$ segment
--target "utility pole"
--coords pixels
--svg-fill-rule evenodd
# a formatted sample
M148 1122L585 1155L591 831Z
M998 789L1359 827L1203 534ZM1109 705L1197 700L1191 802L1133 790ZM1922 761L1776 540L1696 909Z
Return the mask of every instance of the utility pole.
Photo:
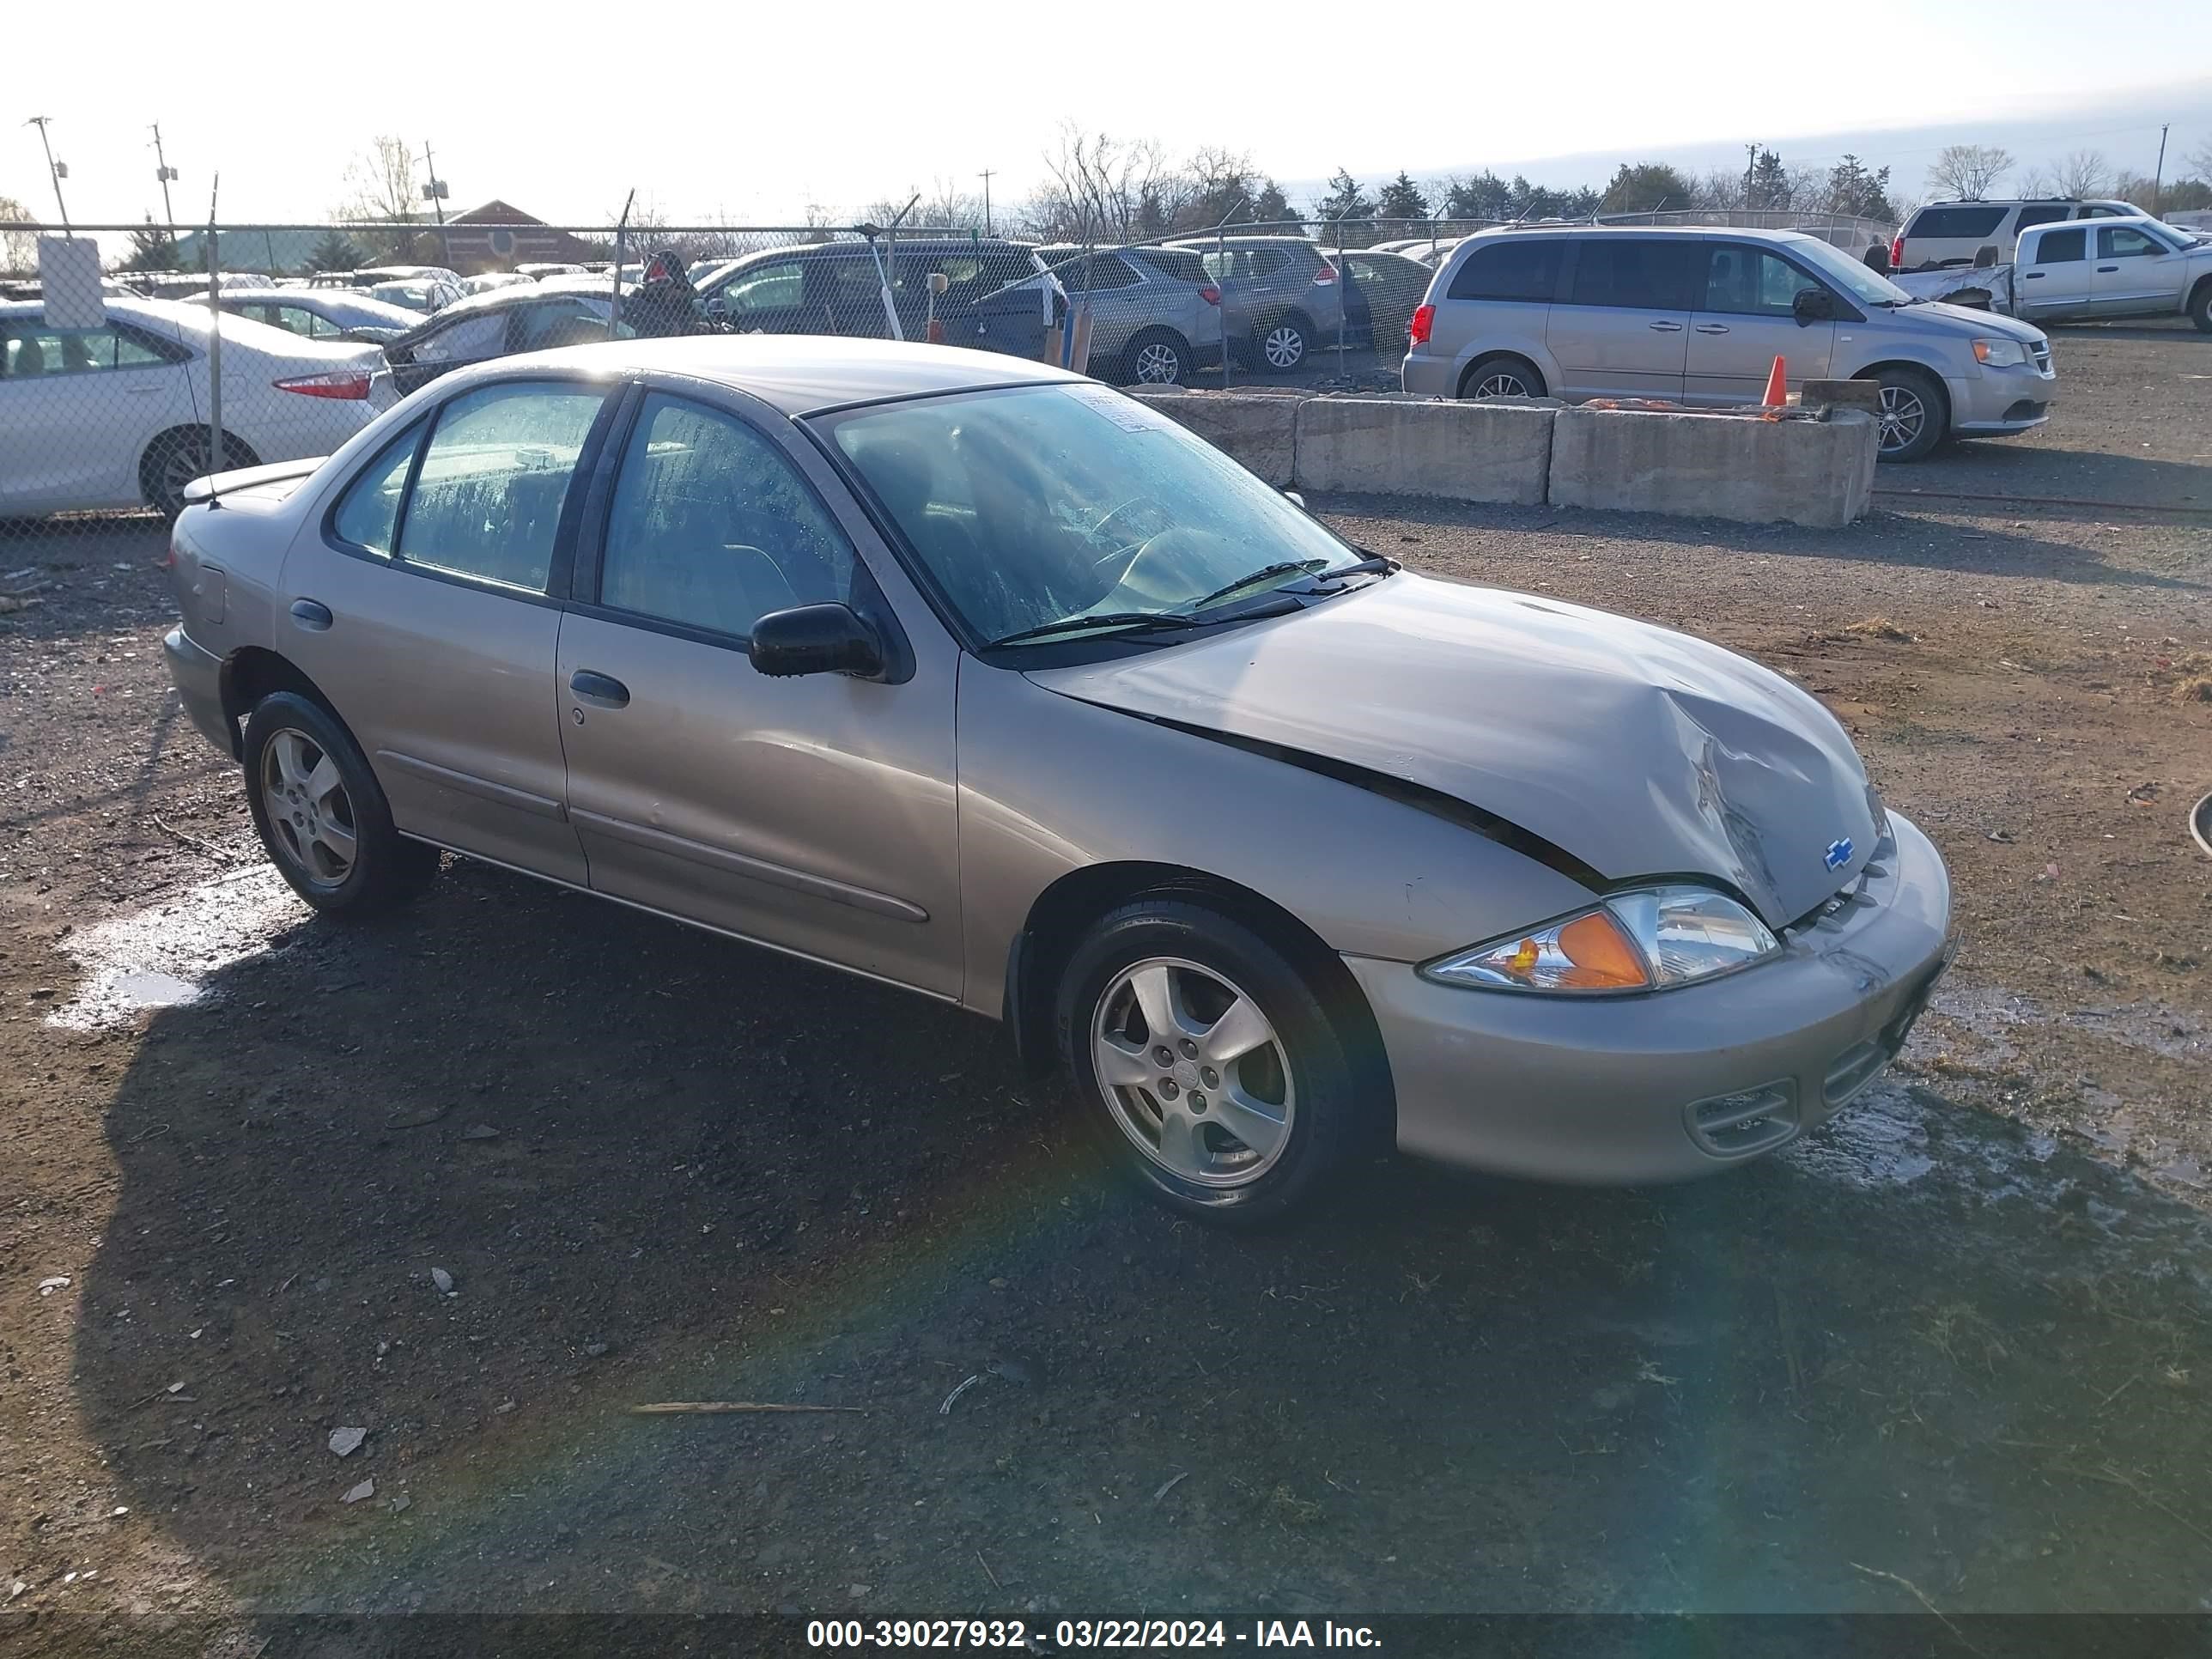
M2154 215L2159 212L2162 196L2162 176L2163 159L2170 128L2168 125L2162 125L2151 207L2151 210Z
M990 190L990 182L995 172L987 168L979 174L983 185L983 195L986 219L985 234L987 237L993 234Z
M1753 206L1752 193L1756 160L1759 146L1759 143L1755 142L1747 144L1747 159L1745 185L1745 206L1747 213Z
M449 235L445 228L442 203L447 194L446 184L437 177L434 161L429 144L425 141L425 159L429 181L423 186L423 196L432 203L441 233L442 255L447 266L450 268L452 264Z
M54 160L47 131L49 118L43 116L33 116L24 124L37 126L40 131L42 143L65 235L71 234L60 182L68 176L66 165Z
M157 155L157 179L162 189L164 199L165 220L173 240L175 228L169 185L179 178L179 172L167 164L159 126L157 122L152 125L153 144Z

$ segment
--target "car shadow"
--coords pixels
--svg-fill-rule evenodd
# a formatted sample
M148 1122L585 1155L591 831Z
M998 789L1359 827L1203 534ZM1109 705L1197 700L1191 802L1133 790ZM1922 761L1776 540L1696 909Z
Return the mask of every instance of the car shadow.
M2124 455L2109 450L2071 449L1992 441L1956 443L1914 467L1885 468L1877 472L1875 496L1885 503L1917 496L1989 501L2041 517L2103 520L2142 513L2162 518L2175 513L2212 516L2212 464Z
M457 864L413 909L368 927L313 921L274 887L208 903L266 918L188 1002L153 1011L106 1114L114 1207L84 1277L74 1371L78 1411L125 1503L260 1613L531 1610L1330 1613L1412 1609L1917 1609L1903 1579L1948 1608L2195 1607L2211 1510L2203 1369L2204 1218L2104 1165L1932 1096L1889 1085L1784 1156L1686 1188L1625 1193L1538 1188L1384 1160L1303 1226L1243 1237L1176 1219L1115 1186L984 1021L483 866ZM672 1401L836 1407L836 1412L632 1415L632 1405Z

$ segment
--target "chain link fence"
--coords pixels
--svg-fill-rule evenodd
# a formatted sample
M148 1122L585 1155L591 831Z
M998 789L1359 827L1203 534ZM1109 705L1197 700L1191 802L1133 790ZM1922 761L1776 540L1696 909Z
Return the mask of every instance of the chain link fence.
M1115 385L1224 386L1292 381L1362 390L1395 386L1411 318L1437 268L1462 238L1498 221L1372 219L1227 223L1181 234L1033 243L964 228L883 225L650 228L470 222L213 226L177 235L172 270L88 271L80 251L74 292L47 291L70 248L119 246L131 227L9 225L0 247L16 270L0 278L0 522L149 509L173 515L192 481L211 471L318 457L334 450L392 404L459 366L514 354L633 334L793 333L934 342L1065 363ZM1757 214L1719 216L1769 226L1779 217L1847 246L1881 238L1873 222ZM1609 216L1610 223L1709 222L1714 215Z

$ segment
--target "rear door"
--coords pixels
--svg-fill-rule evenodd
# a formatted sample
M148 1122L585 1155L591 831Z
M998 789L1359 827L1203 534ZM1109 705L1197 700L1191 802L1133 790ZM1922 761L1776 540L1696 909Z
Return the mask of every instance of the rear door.
M653 391L636 398L606 500L603 535L585 544L575 600L561 629L558 677L572 816L587 851L596 891L951 998L962 988L952 726L957 653L941 634L916 641L896 684L829 674L770 678L754 670L745 648L753 623L765 613L812 603L842 603L885 617L883 598L853 538L873 534L856 512L842 520L826 503L844 490L817 455L769 434L780 422Z
M2187 258L2148 232L2124 223L2094 226L2097 246L2091 276L2090 315L2115 316L2179 308L2181 286L2186 272Z
M1837 325L1832 319L1798 324L1794 309L1796 295L1807 289L1827 295L1826 286L1770 247L1718 240L1707 243L1704 288L1690 331L1685 375L1685 402L1706 405L1759 403L1777 356L1784 360L1787 381L1792 386L1828 374Z
M414 343L390 354L396 388L404 396L456 367L501 356L507 351L510 311L501 308L471 313L449 320L416 338Z
M1695 238L1644 238L1606 234L1584 235L1571 244L1569 272L1564 298L1550 308L1546 339L1563 378L1555 392L1571 399L1603 396L1678 399L1683 395L1689 330L1696 296L1705 280L1705 243Z
M2023 235L2015 253L2014 289L2019 315L2027 318L2059 319L2087 314L2091 295L2090 240L2098 234L2094 228L2078 222L2036 230Z
M508 380L461 392L389 443L350 480L324 524L304 533L286 559L276 622L282 648L326 694L368 753L402 830L457 849L582 886L587 879L581 848L567 819L560 705L554 682L568 550L580 498L574 481L609 401L604 386L577 380Z

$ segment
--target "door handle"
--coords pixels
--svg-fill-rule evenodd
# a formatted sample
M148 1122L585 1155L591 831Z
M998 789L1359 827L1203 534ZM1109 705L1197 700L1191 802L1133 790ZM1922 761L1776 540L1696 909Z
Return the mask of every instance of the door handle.
M617 679L597 672L580 669L573 673L569 683L572 692L580 699L603 708L619 708L627 707L630 700L629 688Z
M1695 331L1702 334L1713 335L1726 334L1730 331L1727 325L1717 324L1705 324L1696 325Z
M1658 331L1682 331L1684 325L1679 322L1662 320L1650 321L1648 325L1651 330Z
M2096 271L2100 274L2113 274L2118 271L2119 266L2116 264L2097 265Z
M125 388L127 395L144 397L155 395L164 389L161 386L131 386Z
M327 606L312 599L302 598L295 600L289 607L290 614L297 625L313 631L326 631L333 625L334 615Z
M2039 270L2024 273L2023 280L2040 280L2045 276L2045 273Z

